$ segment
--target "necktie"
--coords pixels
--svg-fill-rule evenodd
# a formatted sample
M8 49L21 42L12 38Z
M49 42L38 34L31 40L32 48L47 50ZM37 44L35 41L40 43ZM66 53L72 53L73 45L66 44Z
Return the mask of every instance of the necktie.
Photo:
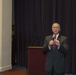
M56 45L55 42L54 42L53 47L54 49ZM54 40L56 39L56 34L54 37Z

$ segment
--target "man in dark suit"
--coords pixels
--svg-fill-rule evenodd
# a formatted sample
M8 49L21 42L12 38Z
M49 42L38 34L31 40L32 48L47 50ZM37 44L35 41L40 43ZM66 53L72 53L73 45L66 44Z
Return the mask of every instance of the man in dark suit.
M45 69L46 75L64 75L65 71L65 60L67 49L68 51L67 37L63 36L59 34L60 30L60 24L58 23L53 23L52 28L53 35L47 36L46 37L44 42L43 51L44 52L48 53L47 54L47 56L46 60Z

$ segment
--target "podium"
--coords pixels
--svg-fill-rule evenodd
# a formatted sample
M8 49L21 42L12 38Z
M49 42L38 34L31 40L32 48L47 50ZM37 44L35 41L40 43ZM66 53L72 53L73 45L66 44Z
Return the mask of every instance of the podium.
M37 46L29 46L28 49L28 75L45 75L45 65L46 55L44 53L43 55L42 48L43 47Z

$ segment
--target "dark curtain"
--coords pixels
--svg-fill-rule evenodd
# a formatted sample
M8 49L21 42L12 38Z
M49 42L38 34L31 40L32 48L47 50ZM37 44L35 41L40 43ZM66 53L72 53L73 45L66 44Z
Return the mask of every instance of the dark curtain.
M57 22L60 23L61 27L61 34L67 36L68 38L69 48L70 46L68 53L67 52L66 65L66 72L69 73L76 73L76 41L75 37L76 39L76 34L75 30L76 30L75 26L76 22L75 24L76 18L76 0L17 0L13 1L15 2L15 19L16 31L17 47L17 59L18 65L26 65L27 67L27 46L31 45L34 46L42 46L44 41L44 39L46 35L50 35L52 33L51 30L51 26L53 22Z

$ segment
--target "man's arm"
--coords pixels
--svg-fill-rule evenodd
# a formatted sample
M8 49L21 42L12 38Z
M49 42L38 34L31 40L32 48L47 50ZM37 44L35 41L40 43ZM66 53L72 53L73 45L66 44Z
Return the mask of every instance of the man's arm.
M49 51L48 42L47 41L47 37L45 37L43 48L43 52L45 53Z

